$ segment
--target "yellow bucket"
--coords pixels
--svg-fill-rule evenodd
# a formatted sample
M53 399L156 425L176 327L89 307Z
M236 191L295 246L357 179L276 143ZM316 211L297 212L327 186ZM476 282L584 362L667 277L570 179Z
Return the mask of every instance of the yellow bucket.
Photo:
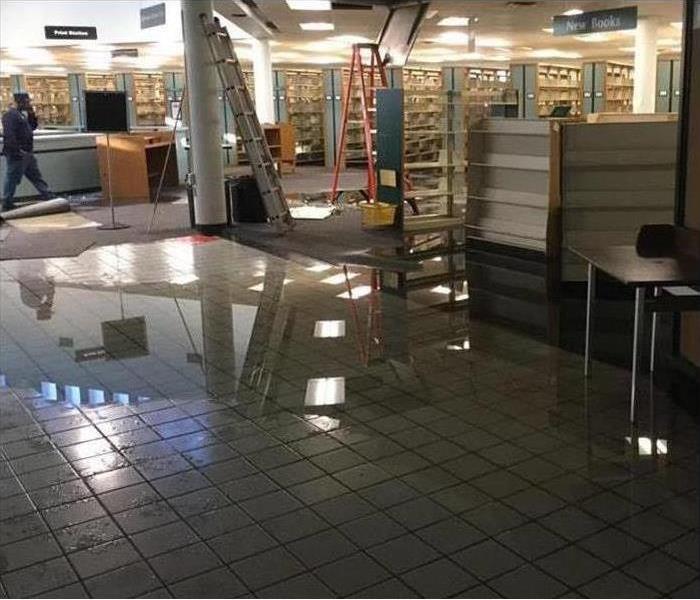
M391 227L394 223L396 211L396 206L391 204L380 202L370 203L365 201L359 203L362 213L362 227L366 229L373 229Z

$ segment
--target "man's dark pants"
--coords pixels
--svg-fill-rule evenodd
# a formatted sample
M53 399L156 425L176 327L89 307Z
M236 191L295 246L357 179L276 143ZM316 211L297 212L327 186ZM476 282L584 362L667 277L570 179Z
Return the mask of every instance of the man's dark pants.
M7 167L3 189L3 199L2 206L3 210L9 210L14 208L14 195L17 187L21 181L22 177L25 175L38 191L42 200L52 199L53 195L48 185L44 180L38 167L36 159L33 153L29 152L25 152L20 156L6 156L6 167Z

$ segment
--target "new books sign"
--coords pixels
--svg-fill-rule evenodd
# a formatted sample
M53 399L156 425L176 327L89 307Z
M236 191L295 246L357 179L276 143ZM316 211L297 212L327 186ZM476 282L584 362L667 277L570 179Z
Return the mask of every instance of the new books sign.
M637 6L581 13L577 15L558 15L553 18L553 32L555 36L574 35L579 35L593 33L618 31L636 28L638 12Z

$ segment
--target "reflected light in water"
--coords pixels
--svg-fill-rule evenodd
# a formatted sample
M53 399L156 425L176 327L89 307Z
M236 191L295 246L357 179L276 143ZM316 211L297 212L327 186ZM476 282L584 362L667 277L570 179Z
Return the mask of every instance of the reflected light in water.
M356 299L368 295L372 292L371 286L367 285L362 285L351 288L352 292L352 299ZM350 293L347 291L337 295L336 297L346 299L351 299Z
M305 406L317 406L343 404L345 401L345 377L328 377L326 378L313 378L308 380L306 389L305 402Z

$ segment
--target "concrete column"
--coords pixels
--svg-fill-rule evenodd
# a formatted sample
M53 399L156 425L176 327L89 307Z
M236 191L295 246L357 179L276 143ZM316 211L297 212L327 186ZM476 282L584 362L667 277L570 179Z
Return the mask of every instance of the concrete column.
M657 70L657 24L654 20L646 18L639 18L637 25L635 39L633 113L655 113L656 80Z
M182 0L182 12L189 120L190 158L195 179L195 221L198 227L205 228L217 227L226 224L226 212L223 182L223 166L219 122L218 102L217 98L220 85L217 72L212 64L211 55L202 27L200 14L205 14L211 21L212 17L212 0Z
M274 123L273 78L270 45L268 40L264 39L252 39L252 54L253 70L255 86L255 105L258 118L261 123Z

